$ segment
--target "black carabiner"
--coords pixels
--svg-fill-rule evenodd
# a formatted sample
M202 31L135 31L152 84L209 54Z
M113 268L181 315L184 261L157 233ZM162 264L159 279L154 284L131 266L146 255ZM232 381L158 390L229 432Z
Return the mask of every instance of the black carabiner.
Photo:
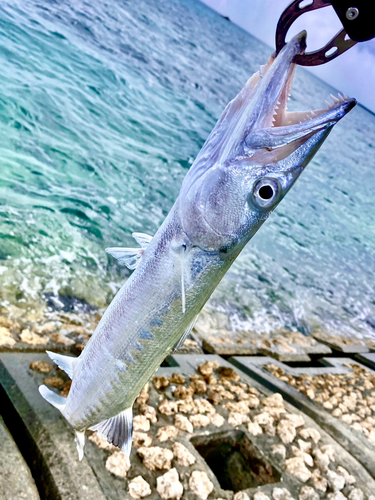
M334 9L340 20L344 28L321 49L296 56L294 62L299 65L308 66L320 65L328 62L337 57L353 46L358 42L366 41L375 37L375 26L373 8L368 0L311 0L309 4L304 0L294 0L284 11L281 16L277 25L276 34L276 55L286 43L286 35L290 27L297 18L303 14L310 11L323 8L331 5Z

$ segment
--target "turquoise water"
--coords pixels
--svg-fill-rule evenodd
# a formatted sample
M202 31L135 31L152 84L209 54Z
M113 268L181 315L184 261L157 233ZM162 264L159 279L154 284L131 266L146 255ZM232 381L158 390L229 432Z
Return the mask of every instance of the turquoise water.
M133 246L131 232L138 231L153 234L164 220L178 194L184 176L225 105L269 56L271 49L194 0L112 1L106 2L17 0L0 4L0 60L1 68L0 107L0 300L3 310L15 314L40 309L48 298L74 297L93 307L105 307L128 276L103 249L108 246ZM326 331L375 338L374 267L375 117L358 105L334 130L301 179L241 255L212 298L207 308L228 312L234 327L246 327L262 332L285 327L307 332L319 327ZM320 108L332 89L299 67L293 87L290 109Z

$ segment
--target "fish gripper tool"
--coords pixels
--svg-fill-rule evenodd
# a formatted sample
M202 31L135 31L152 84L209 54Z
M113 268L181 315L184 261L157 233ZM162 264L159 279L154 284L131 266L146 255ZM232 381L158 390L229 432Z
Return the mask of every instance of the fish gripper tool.
M324 64L339 56L358 42L365 42L375 37L375 25L373 11L374 7L372 2L368 0L294 0L282 13L277 25L276 34L276 53L277 55L286 43L286 36L289 29L296 19L303 14L310 11L330 6L332 6L341 22L343 29L336 34L325 46L318 50L306 53L302 55L297 55L294 60L294 63L305 66L314 66Z

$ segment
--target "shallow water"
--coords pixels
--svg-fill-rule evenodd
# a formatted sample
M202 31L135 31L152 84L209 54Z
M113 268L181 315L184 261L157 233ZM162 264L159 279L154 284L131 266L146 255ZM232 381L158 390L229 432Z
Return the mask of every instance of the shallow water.
M184 176L227 102L237 93L251 74L268 59L271 49L195 0L94 2L17 0L2 3L0 14L0 63L3 71L0 92L0 299L3 310L16 314L39 309L47 297L75 297L94 307L105 307L129 274L104 252L106 246L133 246L132 231L153 234L164 220L178 194ZM308 333L316 328L356 336L375 336L374 269L375 117L358 105L335 129L295 187L247 247L214 294L208 307L229 313L233 327L266 332L285 327ZM333 89L298 67L289 109L319 108Z

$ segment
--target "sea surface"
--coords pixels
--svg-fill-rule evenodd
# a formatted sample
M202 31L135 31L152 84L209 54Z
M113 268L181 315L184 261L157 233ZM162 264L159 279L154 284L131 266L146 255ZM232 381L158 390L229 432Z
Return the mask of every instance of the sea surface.
M178 195L183 178L228 101L234 97L248 79L268 58L273 50L195 0L137 0L95 1L13 0L0 3L0 308L10 315L58 306L73 298L89 308L105 308L130 274L105 253L106 246L133 246L132 231L155 234ZM245 249L214 294L206 308L227 313L233 328L246 328L262 333L284 328L309 333L316 329L358 337L375 337L374 220L375 116L358 105L335 129L290 193ZM321 108L328 95L337 91L298 67L289 110Z

